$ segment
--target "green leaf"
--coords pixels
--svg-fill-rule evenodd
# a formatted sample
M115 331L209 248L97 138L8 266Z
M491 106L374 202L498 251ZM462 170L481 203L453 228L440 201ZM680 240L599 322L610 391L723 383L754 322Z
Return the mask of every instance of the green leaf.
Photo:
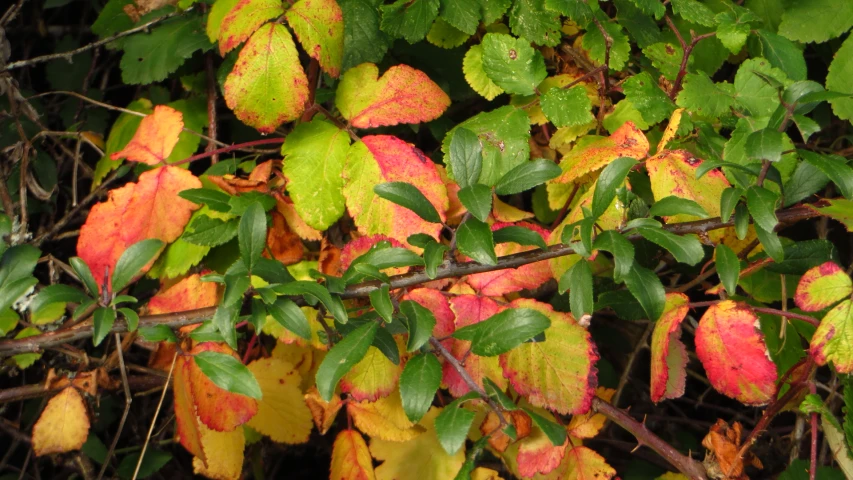
M628 172L639 162L629 157L620 157L610 162L602 171L595 185L591 206L592 218L598 218L605 212L612 202L616 195L616 190L623 184Z
M493 237L495 244L506 243L516 243L523 246L534 246L544 250L548 248L545 241L540 234L528 228L517 226L508 226L497 229L493 233Z
M33 315L37 316L37 312L51 304L58 303L82 303L89 299L87 295L81 291L69 286L61 284L55 284L46 287L39 292L29 305L29 309Z
M124 6L133 4L133 0L109 0L99 14L97 18L91 27L92 32L103 38L108 37L120 32L133 28L133 22L124 10ZM109 44L109 48L114 48L116 44L125 39L119 39Z
M429 409L434 399L436 392L440 386L442 374L441 365L434 355L426 353L416 355L407 362L400 376L399 386L403 409L409 419L413 422L418 422Z
M735 216L734 223L736 235L738 239L743 240L746 236L750 222L749 219L749 215L747 207L744 203L738 203L735 209Z
M784 185L783 191L784 195L783 207L788 207L797 203L813 195L823 188L829 182L829 178L819 169L806 161L798 163L792 175Z
M673 102L652 77L650 73L644 71L627 79L622 85L623 91L626 97L641 114L643 118L648 124L653 125L670 117L675 108Z
M483 48L481 44L477 44L470 47L464 57L462 70L466 81L474 91L488 100L492 100L499 95L505 92L493 82L484 71L482 62Z
M546 9L544 4L546 0L515 0L509 14L509 25L514 35L524 38L538 45L553 46L558 44L562 36L560 31L561 23L559 15ZM490 3L494 0L485 0L486 3Z
M781 160L783 148L783 134L775 129L765 128L752 133L747 137L745 146L747 155L751 158L762 160L767 160L773 162L777 162Z
M771 272L792 275L803 275L810 269L820 265L828 261L834 261L837 256L837 251L835 245L828 240L814 239L804 241L787 243L783 248L784 254L784 261L771 263L765 266L764 270Z
M499 195L510 195L526 191L558 176L562 173L561 168L553 162L542 158L523 163L508 172L502 176L495 187L495 192Z
M436 319L431 311L416 302L407 300L400 303L400 309L408 321L408 334L407 351L412 352L420 348L427 343L432 334L436 324Z
M376 347L387 359L395 365L400 365L400 354L398 346L393 336L390 332L388 328L379 328L373 341L372 346Z
M475 184L463 188L457 192L459 200L462 204L474 217L483 222L486 221L492 209L492 192L490 187L480 184Z
M665 304L665 290L659 278L654 272L639 265L635 262L632 266L631 271L624 277L626 286L633 296L641 305L649 320L656 321L659 319L663 312Z
M164 341L173 342L177 342L177 338L172 330L167 326L163 324L146 327L142 327L138 329L141 337L147 341L154 342Z
M339 297L332 297L327 289L317 283L310 281L295 281L276 287L276 292L280 295L300 295L313 297L320 301L339 323L346 324L348 320L347 312Z
M689 22L694 23L708 27L714 27L716 24L714 12L708 7L696 0L672 0L673 12Z
M751 28L748 22L755 21L759 19L748 10L744 9L738 11L721 12L716 15L715 19L718 25L716 34L716 38L733 54L738 54L745 44L750 33Z
M778 223L778 220L775 211L780 198L778 194L766 188L757 186L751 186L746 192L747 206L752 217L756 224L767 231L772 231Z
M457 244L459 251L476 261L482 264L491 265L497 265L497 260L492 233L489 225L472 217L468 219L459 226L456 231Z
M126 321L129 332L133 332L137 330L139 321L139 317L137 313L133 310L126 307L118 308L118 312L122 313Z
M394 38L403 38L411 44L418 42L426 36L433 22L438 15L440 0L399 0L391 4L381 6L382 13L381 30Z
M493 82L507 92L522 95L532 95L537 87L547 76L544 59L540 53L532 48L527 40L514 38L509 35L497 33L487 33L482 40L483 52L482 62L484 71Z
M140 456L140 452L130 453L122 459L116 470L118 477L122 479L130 479L134 478L143 479L150 477L159 471L173 458L172 454L158 449L150 448L145 450L145 455L139 467L138 474L136 469Z
M506 352L544 332L551 324L550 319L538 311L527 308L513 308L503 311L481 322L458 329L453 334L454 338L471 341L471 351L477 355L484 356L495 356Z
M734 88L736 92L736 101L750 113L754 116L770 116L779 106L779 90L791 83L782 71L772 67L768 61L762 58L752 58L744 61L739 67L734 80Z
M216 329L221 335L224 341L233 349L237 350L237 341L235 325L241 308L241 303L235 303L230 305L219 305L215 312L211 322Z
M278 298L275 302L267 306L267 312L283 327L297 335L307 340L311 340L311 331L309 323L303 311L291 300L284 298Z
M192 189L184 190L178 193L180 197L200 205L207 205L209 209L220 212L228 212L231 208L229 203L231 196L221 191L208 188Z
M704 253L701 243L695 235L685 235L681 236L660 228L655 228L641 227L636 229L644 238L662 247L671 253L677 261L691 265L695 265L703 259Z
M484 376L482 378L484 390L491 399L499 406L503 409L509 411L513 411L518 409L518 407L512 399L497 385L488 377Z
M393 319L394 306L391 301L389 290L389 286L387 284L383 284L379 288L369 292L369 298L370 302L377 314L387 323L391 323Z
M755 224L756 235L765 251L774 261L779 262L784 261L784 249L778 236L773 230L766 230L758 224Z
M123 82L129 84L147 84L164 80L198 50L208 51L213 45L206 36L204 25L204 17L199 14L190 14L170 19L151 29L150 33L138 33L123 40L124 53L120 64Z
M633 4L637 6L641 11L647 14L652 15L659 20L662 18L666 11L666 7L658 0L631 0Z
M340 379L356 364L365 356L375 337L379 324L371 321L357 328L332 347L324 358L316 373L316 383L321 396L325 401L330 401Z
M750 41L749 46L750 54L754 57L762 57L767 59L773 67L780 69L792 80L805 80L807 76L807 69L805 60L801 46L782 36L764 29L758 29L756 33L757 42Z
M530 134L530 123L526 111L507 105L489 112L480 113L462 122L446 135L442 143L442 151L446 157L450 150L450 145L457 131L461 128L469 129L477 135L482 145L482 169L478 182L492 187L502 176L513 168L528 161L530 154L529 138ZM455 178L452 165L448 164L449 168L448 172L451 178Z
M723 244L719 244L716 248L716 254L715 258L718 274L721 282L730 296L736 294L736 290L741 270L740 261L737 255L731 248Z
M721 195L720 211L721 210L720 216L722 221L728 222L735 208L738 204L744 193L743 189L736 187L729 187L724 189Z
M380 197L402 206L412 211L424 220L434 223L441 223L441 219L435 208L419 189L411 184L397 181L399 182L389 182L376 185L373 190Z
M256 202L247 208L240 220L238 231L238 242L241 259L250 272L261 257L266 243L267 231L267 222L266 215L263 208L260 203Z
M476 415L475 412L462 408L460 404L469 399L465 397L461 397L448 404L436 417L434 423L437 436L440 444L449 455L454 455L458 452L465 442L467 435Z
M792 40L804 43L813 42L821 43L841 35L853 26L853 5L849 2L839 2L832 0L800 0L786 5L779 27L779 34Z
M93 314L93 343L96 347L103 341L110 332L116 320L116 313L113 309L105 307L98 307Z
M163 248L164 243L157 239L147 239L136 243L127 248L116 263L115 269L112 275L111 287L113 292L120 292L142 273L146 265L153 261Z
M588 124L595 119L591 112L592 105L587 95L586 88L582 86L576 86L568 89L558 88L552 88L543 95L540 100L542 110L546 117L557 127L575 126Z
M734 88L731 84L725 83L715 84L707 75L688 73L684 78L684 85L676 100L677 105L690 111L710 117L718 117L728 113L735 103L734 94Z
M524 410L531 418L533 422L549 439L553 446L562 446L566 441L567 435L565 427L551 421L535 412L530 408L524 408Z
M823 155L804 150L798 150L798 154L806 163L810 164L818 169L836 185L841 192L843 196L849 199L853 199L853 169L847 165L842 157L835 156Z
M287 190L300 217L311 227L322 231L327 229L343 215L345 210L345 201L342 191L344 181L342 175L350 140L348 134L327 121L316 118L310 122L299 124L287 136L281 150L284 159L282 169L288 181Z
M672 195L663 198L655 202L649 210L649 216L656 217L672 216L682 214L692 215L701 218L708 218L708 213L704 208L693 200L683 198Z
M204 215L200 215L194 219L189 229L187 229L181 237L185 241L194 245L209 246L217 246L226 243L232 239L237 235L239 220L235 219L225 221Z
M480 6L477 2L469 0L443 0L441 4L440 16L449 24L461 31L469 35L475 34L480 21Z
M212 351L205 351L194 355L194 361L204 375L220 388L232 393L244 395L257 400L262 399L262 392L260 386L251 371L237 359L230 355Z
M593 285L592 271L587 261L582 259L577 262L564 273L560 279L558 289L560 293L569 290L569 298L572 315L578 320L586 314L591 314L594 310Z
M379 63L385 55L390 44L388 37L380 28L380 17L378 8L372 0L337 0L343 13L344 27L344 48L342 70L343 71L366 62L373 63Z
M614 277L617 281L629 273L630 269L634 262L635 251L634 246L626 237L614 230L607 230L598 234L591 248L609 252L613 255L615 262Z
M463 188L476 184L479 179L482 168L482 146L480 141L476 134L466 128L457 128L450 142L450 151L446 158L452 178Z
M630 58L631 46L628 37L623 33L620 25L616 23L603 22L603 26L605 30L612 39L613 43L610 52L610 68L614 70L622 70ZM605 59L606 46L604 38L599 29L594 26L586 31L582 40L582 46L587 50L590 57L597 62L603 64Z
M375 272L389 268L395 268L424 265L424 261L422 258L410 250L403 248L396 247L378 248L378 246L374 246L366 253L360 256L353 262L343 276L343 281L348 284L352 284L361 281L362 277L357 274L361 272L356 268L361 265L369 265L375 267ZM433 242L435 240L429 237Z
M568 17L582 27L593 21L593 11L585 0L545 0L545 7L550 10L556 11Z
M444 254L449 250L448 246L435 242L433 242L425 246L423 256L425 264L425 271L430 279L436 279L438 265L441 265L444 260Z
M850 81L853 75L853 37L849 36L842 45L835 51L834 58L829 67L828 73L826 77L826 89L849 94L853 93L853 85ZM833 111L839 118L847 120L853 120L853 100L850 96L837 98L830 100ZM848 4L845 8L849 8Z
M256 203L260 203L264 212L269 211L276 206L276 200L269 195L254 191L248 191L250 192L245 192L238 196L232 196L229 200L229 205L232 207L228 213L235 216L243 216L248 208Z

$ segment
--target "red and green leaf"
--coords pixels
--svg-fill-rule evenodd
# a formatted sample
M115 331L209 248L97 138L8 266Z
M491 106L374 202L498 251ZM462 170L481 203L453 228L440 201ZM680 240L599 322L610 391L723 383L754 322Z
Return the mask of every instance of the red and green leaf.
M318 61L321 68L332 77L336 77L340 75L343 58L344 44L344 34L343 13L336 0L299 0L290 7L285 15L288 22L305 50L310 56Z
M810 269L802 276L797 287L794 299L797 306L804 311L811 312L823 310L843 298L850 296L853 291L853 282L843 269L833 262L827 262Z
M748 306L729 300L710 306L699 322L695 339L697 355L705 368L708 379L713 387L721 393L748 405L763 405L772 400L775 394L775 383L777 379L777 371L775 363L771 360L761 331L758 327L758 318Z
M818 365L825 365L831 361L838 372L846 374L853 372L853 346L849 341L850 335L853 335L853 301L845 300L826 314L812 337L810 345L810 353Z
M541 261L522 266L514 269L506 269L476 274L468 276L467 282L482 295L494 297L527 289L534 289L551 279L551 270L547 261ZM512 242L498 244L495 249L497 256L504 256L532 250L538 248L533 246L523 246ZM517 226L528 228L538 234L547 242L550 232L542 227L521 221ZM496 223L490 228L494 231L512 224L505 223Z
M671 293L666 295L666 302L663 315L656 323L651 341L651 398L656 403L662 400L678 398L684 394L688 358L685 346L681 340L681 324L689 310L689 299L686 295L678 293Z
M506 387L507 382L502 373L498 359L494 357L481 357L470 352L471 342L452 338L452 344L449 350L457 359L465 358L464 369L475 382L482 387L484 377L487 377L502 389ZM504 310L505 309L489 298L473 295L461 295L450 299L450 307L455 315L455 325L456 329L479 323ZM443 369L443 382L453 396L459 397L469 392L470 388L450 363L445 363Z
M240 0L222 19L219 30L218 38L220 55L224 55L248 39L267 21L281 16L284 12L281 0Z
M563 171L562 175L555 179L550 183L571 183L588 174L599 170L617 158L626 157L641 159L647 155L649 150L649 143L642 131L633 122L627 121L610 136L590 143L584 147L574 149L560 161L560 165Z

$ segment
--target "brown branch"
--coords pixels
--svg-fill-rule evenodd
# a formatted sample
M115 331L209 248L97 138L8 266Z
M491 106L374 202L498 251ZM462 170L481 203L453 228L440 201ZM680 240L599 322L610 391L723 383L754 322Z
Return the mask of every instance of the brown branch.
M681 63L675 80L669 94L670 98L674 100L682 87L683 80L687 72L687 67L690 55L695 47L701 40L714 36L717 32L711 32L696 36L691 30L691 40L689 45L684 39L680 32L674 24L668 14L664 16L666 22L676 36L683 51Z
M217 141L217 111L216 107L217 95L217 89L212 53L205 54L205 66L207 81L207 105L208 127L208 135L211 139L208 143L205 149L206 152L211 152L216 149ZM219 159L218 154L211 154L211 163L217 163Z
M706 480L707 476L704 468L701 463L683 454L649 430L644 425L630 416L624 411L595 396L592 405L592 409L606 417L633 435L641 445L648 446L666 460L683 474L692 480Z
M495 265L480 264L474 261L455 263L446 260L437 270L435 278L431 278L423 271L415 271L391 277L389 284L391 289L412 287L438 279L453 278L474 274L514 268L575 253L569 245L557 244L543 250L538 249L500 257ZM88 321L70 328L21 339L0 341L0 358L21 353L35 352L91 336L93 329L92 322ZM139 327L165 325L174 328L202 322L212 317L216 307L207 308L169 314L144 316L140 317ZM734 221L724 222L717 218L665 225L664 230L681 235L701 233L732 226ZM776 212L780 223L793 222L819 216L818 212L806 206L798 206ZM367 281L347 288L339 297L345 299L366 297L381 285L379 281ZM117 321L111 332L127 332L127 327L124 321ZM639 239L639 235L631 235L629 239Z
M149 28L168 19L185 14L193 9L193 6L183 11L177 11L158 18L137 27L124 31L103 39L67 52L46 55L26 60L8 63L4 69L0 70L0 73L57 59L67 59L74 55L99 47L126 36L145 31Z
M213 150L204 152L170 164L168 165L175 166L214 156L223 153L260 145L279 144L283 143L285 139L283 138L278 138L262 139L228 146Z

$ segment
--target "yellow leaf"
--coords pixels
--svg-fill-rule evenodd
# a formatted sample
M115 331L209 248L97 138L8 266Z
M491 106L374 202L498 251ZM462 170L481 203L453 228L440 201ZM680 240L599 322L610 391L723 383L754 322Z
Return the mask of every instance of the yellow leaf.
M334 395L329 403L323 400L316 386L313 386L305 393L304 398L307 405L312 414L315 425L322 436L329 430L343 405L340 396Z
M207 460L207 464L197 457L193 457L193 468L195 473L216 480L225 480L238 479L241 475L244 457L243 452L245 444L244 430L240 428L226 432L217 432L206 427L203 423L199 423L201 434L201 441Z
M68 386L50 400L33 428L32 443L36 456L57 453L61 453L80 449L88 435L90 424L84 400L74 387Z
M278 342L272 353L272 358L284 361L294 365L302 378L301 387L303 392L306 392L314 383L316 371L325 356L325 352L308 346L302 346L295 344L289 344Z
M477 467L471 474L471 480L503 480L497 471L488 468L482 467Z
M377 438L371 440L370 451L374 458L383 462L376 470L376 480L444 480L454 478L462 466L465 460L465 452L463 447L454 455L448 455L439 442L435 431L434 424L435 417L441 412L441 408L433 407L423 418L419 425L427 429L424 433L406 442L391 442Z
M260 385L263 396L258 405L258 413L248 421L249 426L277 442L295 444L307 442L313 425L311 413L306 404L300 387L301 377L293 365L287 362L271 358L255 360L248 367Z
M662 137L657 146L657 151L660 152L664 150L666 146L673 138L678 130L684 109L680 108L674 111L670 119L670 121Z
M395 388L402 370L401 365L394 365L378 348L371 346L364 358L355 365L341 380L340 386L342 392L351 394L356 401L373 401L386 396Z
M418 436L423 432L423 428L415 425L408 419L402 407L401 398L398 390L394 390L390 395L375 402L348 402L347 410L357 428L371 437L394 442L406 441Z
M339 433L334 443L332 454L330 480L375 480L375 475L368 447L360 433L354 430L347 429Z
M567 428L568 433L575 438L591 438L597 435L604 425L607 418L600 414L590 411L584 414L573 416ZM596 388L596 396L604 400L609 402L617 390L603 387Z

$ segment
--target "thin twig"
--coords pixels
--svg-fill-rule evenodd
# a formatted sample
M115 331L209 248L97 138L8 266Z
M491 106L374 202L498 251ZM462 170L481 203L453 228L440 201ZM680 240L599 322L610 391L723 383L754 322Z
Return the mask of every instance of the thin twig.
M15 69L33 65L57 59L67 59L74 55L102 46L121 38L140 32L145 31L149 28L168 19L185 14L194 8L190 6L188 9L167 14L137 27L124 31L103 39L67 52L46 55L26 60L8 63L1 72L9 71Z
M161 395L147 434L133 475L132 480L136 480L148 445L150 441L158 416L162 406L168 389L164 387ZM176 350L166 379L165 385L168 385L171 379L178 355Z

